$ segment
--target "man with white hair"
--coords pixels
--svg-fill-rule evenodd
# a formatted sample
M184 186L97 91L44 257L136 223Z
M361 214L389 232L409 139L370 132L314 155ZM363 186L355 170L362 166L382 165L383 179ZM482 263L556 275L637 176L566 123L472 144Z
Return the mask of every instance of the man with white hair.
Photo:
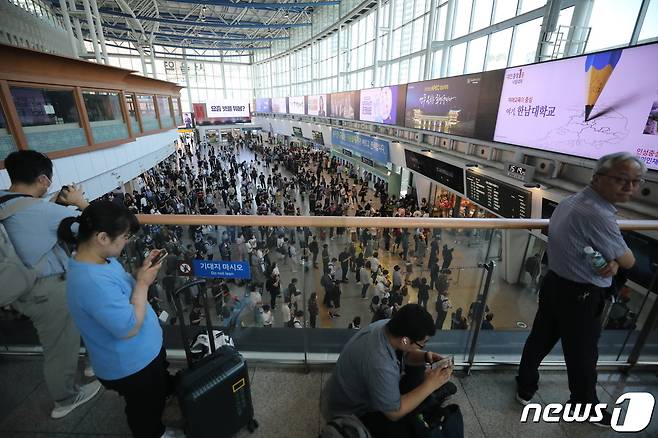
M560 339L567 367L571 403L595 404L599 401L596 393L598 349L598 341L601 331L601 319L606 289L610 287L618 268L629 269L635 264L635 258L623 239L616 221L616 204L629 201L644 182L647 165L631 154L623 152L603 156L596 164L590 184L581 191L562 200L551 217L549 225L548 250L549 271L542 282L539 294L539 307L529 336L526 341L517 376L517 400L524 405L529 404L538 388L539 375L538 368L541 362ZM584 256L584 248L589 246L601 253L608 264L596 271ZM599 426L610 427L611 414L603 410L603 418L592 422Z

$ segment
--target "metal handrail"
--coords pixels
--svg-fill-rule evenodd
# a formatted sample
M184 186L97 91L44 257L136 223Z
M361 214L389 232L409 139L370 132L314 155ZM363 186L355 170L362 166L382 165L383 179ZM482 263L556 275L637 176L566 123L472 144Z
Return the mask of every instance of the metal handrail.
M488 218L420 218L370 217L322 216L230 215L149 215L141 214L137 216L141 224L156 225L238 226L329 227L423 228L470 229L546 229L549 223L549 219L510 219ZM658 220L617 220L621 230L658 230Z

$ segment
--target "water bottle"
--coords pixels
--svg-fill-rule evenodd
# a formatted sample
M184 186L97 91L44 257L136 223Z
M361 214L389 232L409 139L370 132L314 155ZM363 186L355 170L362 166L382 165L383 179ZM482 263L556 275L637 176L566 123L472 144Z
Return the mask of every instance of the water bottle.
M590 246L586 246L583 250L585 257L588 261L593 270L598 271L602 269L607 266L607 262L603 256L600 252L596 251Z

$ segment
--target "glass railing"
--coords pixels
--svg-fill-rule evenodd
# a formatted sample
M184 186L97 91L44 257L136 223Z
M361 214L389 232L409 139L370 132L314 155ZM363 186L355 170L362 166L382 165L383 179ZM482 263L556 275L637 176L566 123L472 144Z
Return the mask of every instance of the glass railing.
M167 348L182 351L179 310L194 332L202 332L205 322L199 288L204 288L213 325L230 331L239 350L254 357L315 361L333 361L353 332L350 327L358 317L362 328L375 319L388 317L399 305L421 302L436 321L437 333L429 343L434 350L454 355L458 364L518 363L537 310L538 288L548 268L542 261L546 243L540 232L548 223L540 220L467 219L258 216L193 216L157 215L140 217L143 229L129 241L120 260L129 272L139 266L150 249L163 247L169 252L149 299L162 318ZM615 301L606 301L599 345L599 363L658 362L658 338L656 327L655 283L647 289L629 281ZM9 312L2 313L2 342L7 350L19 351L39 345L29 322ZM172 293L191 281L215 275L232 276L237 274L247 279L207 278L205 284L182 291L182 309L175 308ZM621 228L639 230L658 229L658 221L620 221ZM544 362L562 364L564 360L559 342ZM289 328L297 310L302 331Z

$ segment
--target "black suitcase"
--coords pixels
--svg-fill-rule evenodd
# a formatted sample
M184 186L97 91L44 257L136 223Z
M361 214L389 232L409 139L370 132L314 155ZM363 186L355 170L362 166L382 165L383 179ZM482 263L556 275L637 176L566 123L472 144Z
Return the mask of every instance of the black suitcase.
M251 433L258 427L254 414L247 364L235 348L226 345L216 350L213 340L212 327L205 289L205 280L197 280L185 284L174 292L173 301L180 323L182 338L188 364L188 369L181 371L178 376L177 392L180 405L186 424L185 431L188 438L217 438L230 437L246 426ZM195 361L190 348L190 337L187 332L180 297L184 291L195 285L199 286L199 301L203 303L210 349L210 355Z

